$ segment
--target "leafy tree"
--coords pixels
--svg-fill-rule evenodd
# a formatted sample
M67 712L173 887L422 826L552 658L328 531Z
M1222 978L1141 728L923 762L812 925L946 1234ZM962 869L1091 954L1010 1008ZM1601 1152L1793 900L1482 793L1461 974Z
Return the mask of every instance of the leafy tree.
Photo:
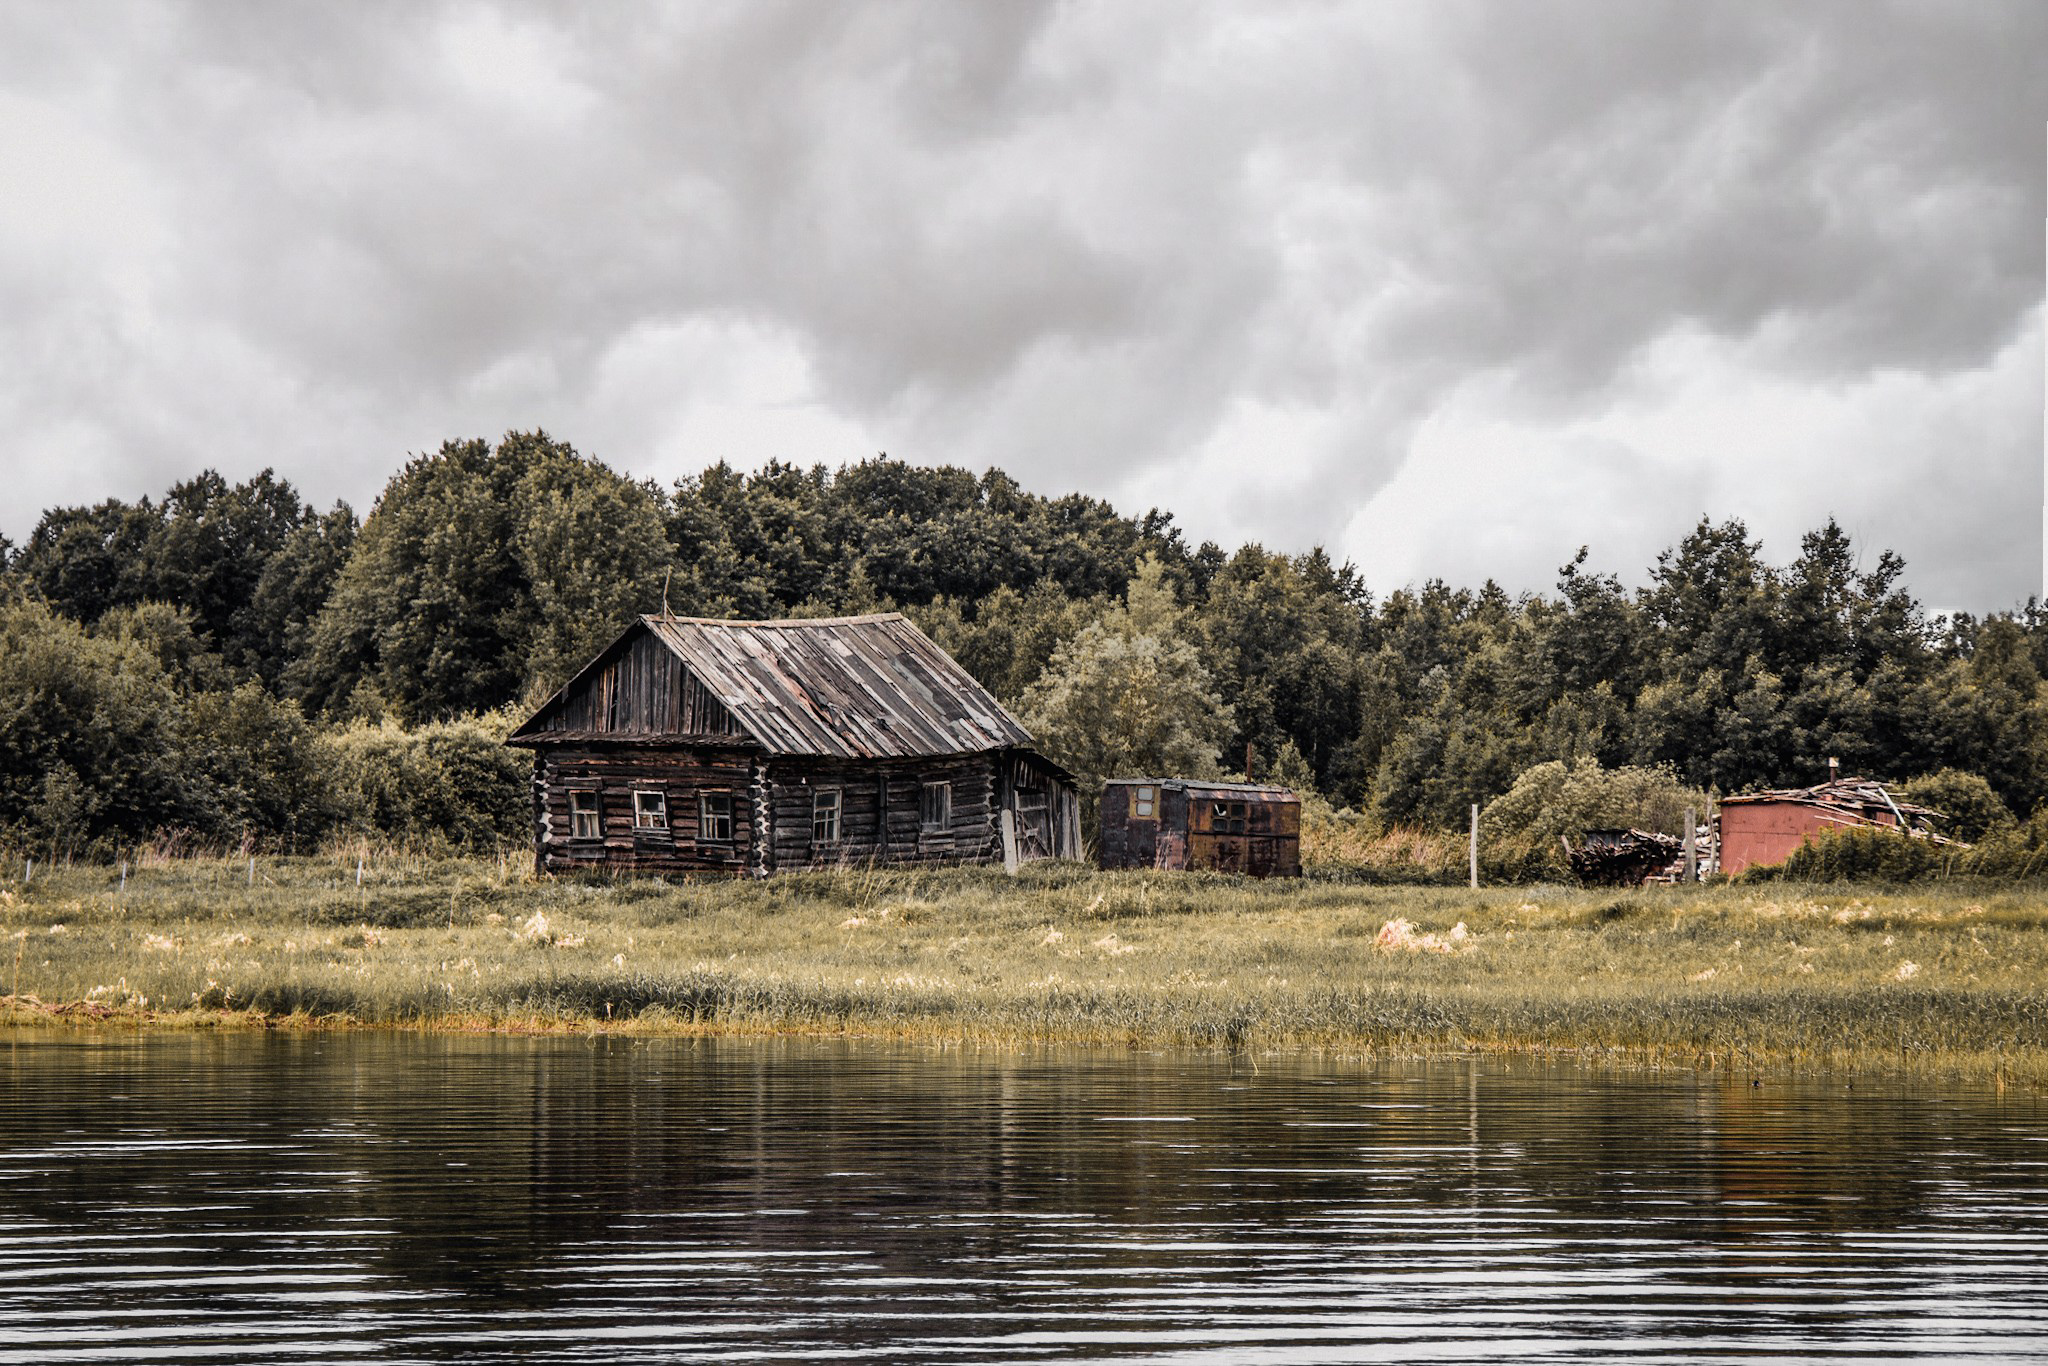
M947 596L924 607L910 607L908 614L1004 704L1015 708L1043 673L1059 646L1111 611L1109 598L1072 599L1051 579L1041 580L1022 593L1005 584L971 607Z
M113 499L89 508L59 508L46 511L10 567L33 593L73 621L90 624L112 607L135 604L148 599L149 547L162 522L156 508L146 496L135 506Z
M359 524L350 506L339 502L328 513L304 520L266 561L241 620L241 637L260 678L269 686L296 697L304 688L304 664L312 651L314 624L333 591L353 547Z
M330 706L368 681L405 717L428 717L495 706L518 692L524 670L516 646L531 624L530 596L521 582L503 472L486 442L447 442L436 455L416 458L388 485L359 532L333 593L314 624L305 693L315 706Z
M134 506L112 500L92 508L55 509L45 514L20 557L19 572L47 603L76 620L90 625L110 610L155 602L172 602L188 612L199 637L237 672L275 674L278 660L264 654L248 619L253 596L272 558L313 515L290 484L267 470L236 486L211 469L173 486L159 504L146 497Z
M1177 634L1181 614L1155 563L1134 582L1127 605L1057 647L1043 675L1026 690L1020 717L1049 754L1076 772L1089 813L1107 778L1134 776L1213 776L1219 771L1218 746L1230 733L1231 709L1216 695L1196 648Z
M495 455L501 466L509 463L517 470L510 507L519 572L531 596L531 623L515 642L521 662L523 691L530 701L551 693L639 613L656 609L670 554L657 490L626 479L539 434L507 438Z
M1572 761L1544 761L1519 773L1507 791L1485 806L1481 815L1481 833L1490 840L1520 837L1553 844L1559 836L1576 839L1592 829L1638 828L1676 835L1684 833L1684 813L1691 808L1697 819L1706 817L1711 800L1707 792L1685 785L1669 766L1606 768L1591 758Z
M510 433L495 450L482 441L449 442L436 455L415 459L391 482L357 536L333 593L311 628L311 658L297 681L310 701L327 711L343 708L365 683L401 718L415 721L490 709L555 686L638 611L656 607L668 549L657 494L540 433Z
M1230 700L1237 727L1227 743L1230 756L1242 754L1247 746L1270 758L1291 741L1317 774L1319 785L1328 780L1350 735L1360 699L1363 590L1350 566L1335 568L1319 550L1298 558L1276 555L1250 544L1239 551L1210 579L1206 598L1196 611L1193 632L1224 696Z
M1559 599L1555 605L1536 600L1529 605L1547 702L1604 687L1626 698L1639 689L1646 661L1641 647L1644 633L1640 609L1630 599L1616 576L1587 573L1584 568L1590 551L1582 546L1573 560L1559 570Z
M104 832L138 837L162 826L184 823L187 786L179 770L176 739L177 695L160 661L139 639L117 636L97 637L38 601L0 602L0 830L65 844L81 844Z

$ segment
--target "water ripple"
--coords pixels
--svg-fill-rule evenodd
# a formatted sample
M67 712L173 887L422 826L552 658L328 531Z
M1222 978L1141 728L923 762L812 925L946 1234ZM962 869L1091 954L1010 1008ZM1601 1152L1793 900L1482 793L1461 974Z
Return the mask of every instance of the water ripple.
M149 1037L123 1042L30 1034L13 1038L0 1103L0 1362L1072 1361L1221 1362L1502 1361L2013 1360L2048 1356L2048 1119L2034 1100L1866 1083L1752 1088L1666 1072L1634 1076L1510 1062L1337 1066L1078 1053L1003 1054L838 1044L323 1037Z

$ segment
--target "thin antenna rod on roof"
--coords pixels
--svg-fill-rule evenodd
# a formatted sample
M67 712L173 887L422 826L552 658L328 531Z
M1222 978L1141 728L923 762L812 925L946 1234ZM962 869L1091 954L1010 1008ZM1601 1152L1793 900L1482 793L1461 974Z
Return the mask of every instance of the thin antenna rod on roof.
M665 573L664 586L662 601L662 614L665 619L672 617L669 606L669 588L674 566L670 565Z

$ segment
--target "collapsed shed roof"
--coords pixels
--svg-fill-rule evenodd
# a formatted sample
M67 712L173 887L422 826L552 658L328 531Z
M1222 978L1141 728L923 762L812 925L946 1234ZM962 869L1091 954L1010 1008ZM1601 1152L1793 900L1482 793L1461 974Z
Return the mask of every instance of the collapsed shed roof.
M733 717L747 736L771 754L851 758L911 758L1031 746L1032 736L970 674L898 612L837 618L755 621L643 616L510 737L515 742L548 740L547 718L596 670L639 633L646 632L675 656Z
M1720 806L1769 803L1790 803L1816 808L1834 815L1864 821L1875 819L1879 813L1890 813L1901 826L1924 826L1944 814L1934 809L1902 801L1891 795L1885 784L1874 780L1850 777L1838 779L1806 788L1769 790L1721 798Z
M1186 778L1115 778L1107 780L1106 786L1153 786L1196 793L1220 793L1235 797L1273 801L1298 801L1298 794L1292 789L1281 785L1216 781Z

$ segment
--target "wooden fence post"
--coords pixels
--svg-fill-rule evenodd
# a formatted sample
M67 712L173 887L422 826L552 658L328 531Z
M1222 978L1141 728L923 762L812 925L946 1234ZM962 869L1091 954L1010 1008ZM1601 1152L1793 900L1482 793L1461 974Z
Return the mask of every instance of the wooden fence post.
M1689 806L1685 809L1684 820L1684 880L1688 885L1697 880L1698 857L1697 842L1697 822L1695 809Z
M1475 802L1470 809L1469 874L1469 886L1474 889L1479 888L1479 806Z

